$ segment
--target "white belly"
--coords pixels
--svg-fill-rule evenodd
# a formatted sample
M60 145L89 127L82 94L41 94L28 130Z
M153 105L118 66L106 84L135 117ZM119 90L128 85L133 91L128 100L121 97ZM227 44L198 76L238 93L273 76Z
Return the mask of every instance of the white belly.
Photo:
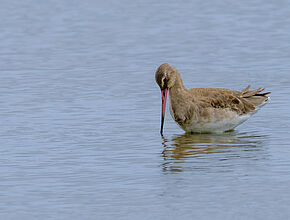
M236 127L247 120L251 115L250 114L244 115L241 116L241 115L236 114L236 117L226 118L222 120L217 120L214 118L209 122L201 122L193 121L190 125L186 125L183 129L187 132L207 133L220 133L234 129Z

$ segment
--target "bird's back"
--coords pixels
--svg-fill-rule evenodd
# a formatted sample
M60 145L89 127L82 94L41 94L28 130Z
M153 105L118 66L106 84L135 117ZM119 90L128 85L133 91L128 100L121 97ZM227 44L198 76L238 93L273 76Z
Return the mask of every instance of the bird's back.
M249 90L250 86L242 91L237 91L225 89L213 88L195 88L188 90L190 93L197 101L201 107L209 107L223 109L229 109L235 112L240 115L250 113L255 111L257 107L261 106L267 102L268 98L266 95L271 93L270 92L264 93L260 93L264 90L261 88L254 90Z

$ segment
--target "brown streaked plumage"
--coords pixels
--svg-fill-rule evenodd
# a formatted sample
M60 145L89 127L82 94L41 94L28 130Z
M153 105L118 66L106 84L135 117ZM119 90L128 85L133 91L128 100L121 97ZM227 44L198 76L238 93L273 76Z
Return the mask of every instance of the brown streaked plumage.
M222 132L234 129L237 126L246 120L260 107L267 102L268 98L267 96L271 92L261 93L264 89L260 88L255 90L250 90L250 85L241 92L232 90L213 88L198 88L186 89L178 72L175 68L166 63L161 65L160 65L155 74L155 79L161 90L162 96L162 102L161 135L163 134L163 128L167 93L169 89L170 101L170 112L173 118L180 127L187 132L198 132L202 133L217 132Z

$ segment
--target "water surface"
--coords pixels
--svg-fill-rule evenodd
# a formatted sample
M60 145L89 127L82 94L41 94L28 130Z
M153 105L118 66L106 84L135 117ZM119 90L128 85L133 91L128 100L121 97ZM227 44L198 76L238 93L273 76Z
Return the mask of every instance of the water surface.
M47 1L25 0L20 2L4 0L0 9L0 115L1 119L0 138L0 219L225 219L289 219L290 191L289 105L290 81L290 28L290 7L287 1L183 1L92 1ZM161 94L154 80L154 71L164 61L175 66L180 72L186 87L215 87L242 90L250 83L254 88L263 87L272 92L271 101L249 120L232 132L220 135L208 134L186 134L173 122L167 110L163 139L159 133L160 126Z

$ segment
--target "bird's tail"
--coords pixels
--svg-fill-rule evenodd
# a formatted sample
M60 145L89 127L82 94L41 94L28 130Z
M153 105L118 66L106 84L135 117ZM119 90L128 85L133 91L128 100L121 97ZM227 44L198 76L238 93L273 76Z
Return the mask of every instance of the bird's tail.
M271 92L260 93L265 90L262 88L260 88L253 90L250 91L250 85L249 85L240 93L240 97L243 98L247 99L250 102L256 107L261 105L267 101L268 99L267 95L271 93Z

